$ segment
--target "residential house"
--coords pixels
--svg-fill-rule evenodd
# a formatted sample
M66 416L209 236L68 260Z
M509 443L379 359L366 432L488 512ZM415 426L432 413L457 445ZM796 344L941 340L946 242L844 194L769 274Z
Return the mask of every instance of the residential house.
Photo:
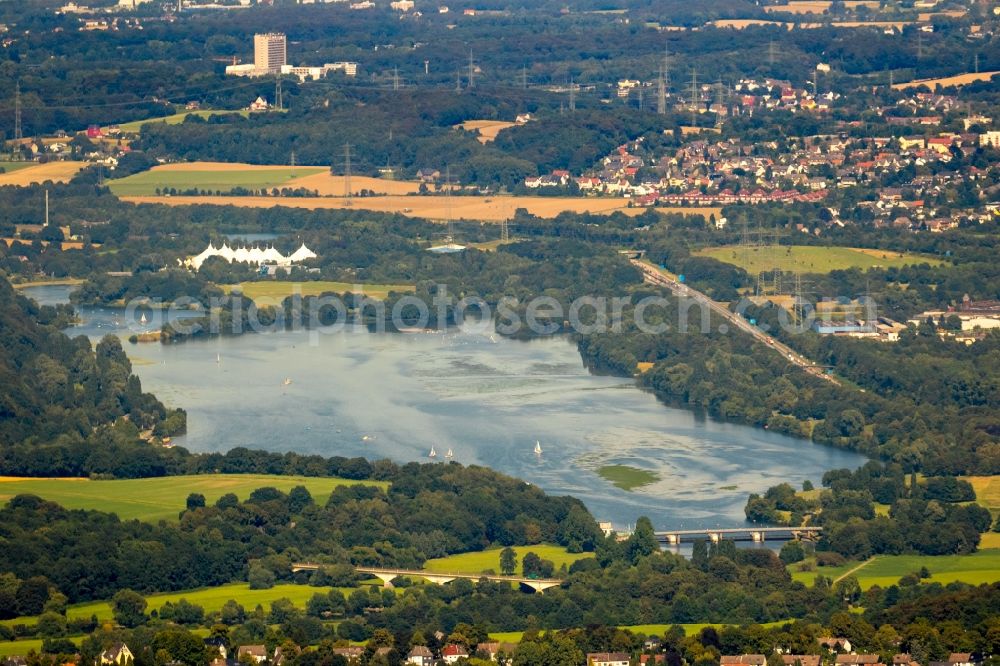
M820 666L821 660L820 655L799 655L787 654L782 656L782 660L786 666Z
M720 662L721 666L734 666L738 665L747 666L766 666L766 657L761 654L744 654L742 655L726 655L722 656Z
M27 666L27 659L22 656L10 656L0 663L4 666Z
M837 655L835 663L839 666L875 666L880 664L880 657L876 654L841 654Z
M469 655L466 649L462 646L455 644L447 644L442 651L442 660L447 664L455 664L459 659L468 658Z
M630 666L630 656L625 653L588 653L586 662L588 666Z
M951 666L977 666L978 662L973 660L971 653L953 653L949 655L947 662Z
M252 660L259 665L267 659L267 651L265 645L245 645L239 647L237 650L237 661L243 661L245 657Z
M248 110L252 112L257 112L266 111L270 108L269 104L263 97L259 96L249 105Z
M899 653L893 656L892 661L893 666L921 666L918 662L914 661L909 653Z
M483 642L478 644L475 650L475 655L486 655L492 662L497 662L500 655L504 655L509 656L513 655L517 647L515 643L501 642Z
M358 646L350 646L348 647L338 647L332 649L332 654L344 657L351 664L359 663L364 655L365 648Z
M117 666L124 666L134 661L134 656L126 644L118 642L113 645L102 653L99 658L100 665L109 665L113 664Z
M640 666L644 666L647 664L666 664L666 655L662 654L642 654L639 658L639 662Z
M852 652L852 645L848 639L839 637L819 637L818 641L820 645L836 652Z
M225 638L218 636L204 638L204 644L207 649L214 649L217 653L219 658L226 660L228 656L228 652Z
M433 655L430 649L425 646L418 645L413 647L407 655L406 663L418 666L432 666L435 662Z

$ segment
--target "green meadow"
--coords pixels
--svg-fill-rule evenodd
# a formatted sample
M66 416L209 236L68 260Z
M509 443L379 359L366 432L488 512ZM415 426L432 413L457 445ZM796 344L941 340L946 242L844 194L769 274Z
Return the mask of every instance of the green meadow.
M11 173L29 167L37 166L39 162L31 161L0 161L0 168L3 173Z
M13 641L0 641L0 657L20 656L24 656L33 651L38 654L41 651L42 639L21 639ZM77 637L68 637L73 643L79 644L83 637L78 635Z
M384 300L390 292L403 293L410 293L414 291L413 285L373 284L357 284L333 281L315 281L301 282L269 281L246 282L224 288L228 291L238 287L246 297L253 299L259 305L278 305L287 297L297 293L303 296L314 296L332 292L340 294L362 290L364 294L372 298Z
M477 574L489 570L499 573L500 569L499 559L502 548L493 548L488 550L458 554L436 559L427 560L424 565L424 569L435 572ZM552 561L557 570L564 564L568 567L575 561L588 557L593 557L593 553L569 553L564 547L551 545L534 545L532 546L517 546L513 547L517 555L517 572L521 573L521 565L524 555L532 551L541 558Z
M630 631L635 634L642 634L646 636L662 636L672 626L677 626L683 628L687 636L697 635L704 627L722 627L727 625L715 623L690 623L677 625L661 624L627 625L618 628ZM524 634L523 630L515 632L490 632L491 639L502 642L518 643ZM761 624L764 628L778 627L793 620L786 620Z
M896 583L904 575L917 572L926 566L932 577L923 581L945 584L958 581L975 585L1000 581L1000 549L992 548L965 555L925 556L921 555L875 556L851 575L857 578L862 588L867 589L875 585L886 587ZM818 574L834 580L859 565L856 561L840 567L817 567L812 571L804 572L798 570L798 564L789 565L794 579L810 585Z
M196 111L186 111L162 117L157 117L120 124L119 129L123 132L132 133L141 131L142 124L153 123L180 124L189 116L194 116L206 119L213 115L232 115L236 114L245 117L249 116L249 111L243 110L200 110Z
M376 485L386 489L387 482L345 480L336 478L245 474L211 474L140 479L96 481L85 479L48 479L0 477L0 502L4 502L19 494L33 494L71 509L90 509L116 513L121 519L160 520L176 520L186 504L186 499L190 493L202 493L210 505L225 493L234 493L244 501L254 489L270 486L286 492L301 484L308 489L317 503L324 504L335 487L346 485Z
M233 583L215 587L149 595L145 597L148 603L147 612L161 609L167 602L176 603L181 599L202 607L207 613L219 611L228 600L235 600L249 611L260 605L266 609L274 601L286 597L297 607L304 608L309 599L316 593L327 594L332 588L293 584L278 584L268 589L250 589L248 583ZM67 619L89 618L93 615L100 621L113 619L113 613L110 601L97 601L72 605L67 608ZM0 622L5 625L25 624L30 625L37 621L37 617L22 617ZM347 597L357 588L337 588Z
M324 172L324 167L276 167L265 169L198 170L153 169L108 182L111 191L117 196L154 196L157 189L164 190L175 189L180 192L192 189L206 190L212 193L218 192L228 192L238 187L249 189L267 189L285 187L291 180Z
M779 268L784 272L823 273L852 268L866 269L879 267L884 268L927 263L939 266L942 262L936 259L909 253L840 247L794 246L769 246L745 249L737 246L724 246L697 250L694 254L711 258L740 267L750 274Z

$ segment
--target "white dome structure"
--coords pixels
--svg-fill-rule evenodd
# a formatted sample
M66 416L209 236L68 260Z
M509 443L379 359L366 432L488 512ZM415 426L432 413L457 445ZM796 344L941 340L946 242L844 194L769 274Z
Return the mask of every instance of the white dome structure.
M286 266L309 259L317 258L316 254L306 247L304 243L293 253L287 257L272 246L265 249L257 247L241 247L234 249L225 243L221 247L217 248L210 242L206 249L197 255L192 256L183 262L184 265L195 270L199 270L202 264L210 257L220 257L231 263L246 263L258 265L271 264Z

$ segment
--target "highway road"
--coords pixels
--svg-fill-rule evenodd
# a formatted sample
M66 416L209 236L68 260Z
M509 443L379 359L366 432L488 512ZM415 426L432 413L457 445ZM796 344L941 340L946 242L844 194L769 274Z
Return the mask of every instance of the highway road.
M726 305L712 300L706 295L668 276L655 267L636 259L631 259L631 263L641 270L647 283L668 288L676 295L692 299L705 306L735 327L751 335L759 341L777 351L791 363L801 368L808 373L837 385L841 385L840 381L825 372L812 361L750 323L742 316L729 310Z

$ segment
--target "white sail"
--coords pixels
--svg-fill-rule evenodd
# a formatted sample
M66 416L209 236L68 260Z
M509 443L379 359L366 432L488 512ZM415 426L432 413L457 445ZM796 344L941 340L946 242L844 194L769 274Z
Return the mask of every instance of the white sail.
M144 312L141 314L140 323L142 324L146 324L148 320Z
M454 456L453 452L451 448L449 448L446 453L445 456L447 458L453 458Z
M437 456L437 454L433 446L432 446L430 450L429 455L428 457L433 458Z
M542 454L542 448L540 444L540 441L536 440L536 444L534 448L534 452L537 456L538 455Z

